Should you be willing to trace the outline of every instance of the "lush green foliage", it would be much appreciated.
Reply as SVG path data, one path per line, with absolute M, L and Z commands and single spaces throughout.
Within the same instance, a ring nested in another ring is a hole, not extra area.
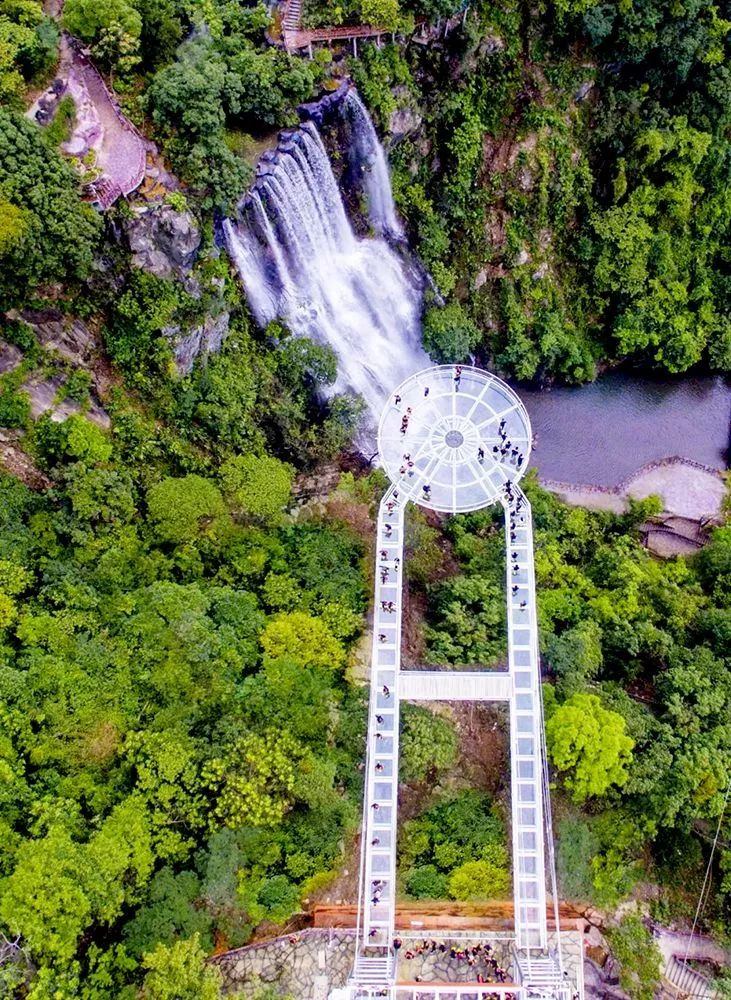
M 400 836 L 399 849 L 406 891 L 413 896 L 432 898 L 447 895 L 458 900 L 497 898 L 507 895 L 510 884 L 504 826 L 499 806 L 477 791 L 467 790 L 441 799 L 422 816 L 404 823 Z
M 714 822 L 722 806 L 730 751 L 731 669 L 728 638 L 731 532 L 721 527 L 695 560 L 654 560 L 633 536 L 640 511 L 618 516 L 567 508 L 527 479 L 535 522 L 535 559 L 544 668 L 556 683 L 546 691 L 547 736 L 558 785 L 587 808 L 582 815 L 571 802 L 558 800 L 559 869 L 565 895 L 610 906 L 629 893 L 640 876 L 647 878 L 651 850 L 657 878 L 665 884 L 664 859 L 680 835 L 699 845 L 690 833 L 695 823 Z M 487 651 L 495 656 L 504 627 L 496 622 L 485 632 L 484 607 L 504 603 L 504 541 L 500 516 L 492 511 L 453 518 L 447 526 L 457 573 L 432 587 L 438 601 L 431 605 L 425 631 L 433 660 L 449 661 L 456 638 L 488 635 Z M 442 632 L 445 593 L 451 626 L 448 643 Z M 629 697 L 624 688 L 646 692 L 640 700 Z M 701 861 L 698 856 L 687 879 L 692 883 Z M 715 902 L 717 915 L 724 912 L 724 896 Z M 485 601 L 474 601 L 473 593 L 492 595 Z M 694 856 L 686 844 L 683 856 Z
M 78 195 L 78 184 L 69 168 L 56 151 L 48 148 L 38 127 L 19 114 L 0 107 L 0 307 L 5 309 L 22 301 L 39 283 L 70 282 L 86 277 L 91 267 L 93 251 L 101 228 L 101 222 L 92 209 L 81 202 Z
M 400 775 L 403 780 L 412 781 L 434 780 L 438 773 L 449 769 L 455 764 L 457 757 L 457 736 L 453 725 L 449 719 L 419 706 L 405 704 L 401 713 L 402 727 L 400 742 Z
M 70 0 L 64 6 L 64 26 L 68 31 L 91 44 L 93 55 L 105 66 L 116 69 L 122 74 L 130 74 L 139 60 L 139 45 L 142 28 L 142 19 L 136 7 L 123 0 L 110 0 L 102 5 L 91 0 Z
M 662 955 L 652 936 L 638 915 L 628 913 L 617 927 L 610 930 L 607 935 L 613 951 L 620 964 L 620 986 L 632 1000 L 651 1000 L 655 996 L 660 982 L 662 963 Z
M 460 362 L 466 361 L 479 342 L 480 334 L 476 326 L 468 317 L 458 302 L 454 301 L 442 308 L 433 307 L 425 313 L 423 329 L 423 342 L 425 348 L 434 360 L 441 363 Z
M 51 18 L 45 16 L 42 4 L 36 0 L 4 0 L 0 5 L 0 104 L 21 107 L 23 95 L 27 85 L 36 76 L 48 70 L 54 61 L 59 34 L 57 27 Z
M 626 733 L 626 722 L 620 714 L 602 708 L 600 699 L 595 695 L 577 692 L 549 714 L 545 725 L 549 759 L 559 771 L 571 773 L 563 779 L 567 788 L 571 791 L 575 801 L 581 802 L 592 796 L 602 796 L 612 785 L 619 786 L 626 784 L 634 741 Z
M 261 34 L 262 21 L 232 18 L 234 4 L 221 5 L 226 18 L 220 31 L 188 40 L 179 48 L 176 61 L 160 69 L 152 80 L 146 99 L 154 122 L 176 169 L 200 196 L 204 207 L 231 207 L 241 195 L 251 177 L 251 169 L 227 144 L 226 129 L 237 128 L 258 131 L 287 123 L 292 117 L 292 107 L 310 96 L 319 73 L 318 64 L 292 58 L 277 48 L 258 48 L 251 39 Z
M 407 107 L 424 120 L 392 150 L 395 196 L 416 244 L 448 306 L 427 311 L 423 343 L 435 359 L 459 361 L 471 351 L 520 379 L 561 378 L 571 382 L 595 378 L 598 361 L 628 359 L 674 373 L 700 364 L 728 371 L 731 361 L 726 244 L 729 236 L 728 44 L 730 23 L 719 6 L 696 3 L 673 7 L 656 0 L 616 5 L 564 0 L 526 16 L 519 3 L 471 5 L 463 25 L 453 29 L 444 50 L 412 45 L 404 54 L 363 52 L 353 73 L 384 129 L 397 107 Z M 439 4 L 426 3 L 412 8 L 432 19 L 451 12 Z M 461 308 L 460 323 L 451 322 L 451 308 Z
M 37 496 L 7 476 L 0 479 L 0 626 L 3 644 L 0 665 L 1 762 L 5 791 L 0 797 L 0 923 L 7 934 L 20 934 L 35 968 L 37 990 L 65 987 L 86 1000 L 116 997 L 217 996 L 215 977 L 200 961 L 215 937 L 241 944 L 261 920 L 284 921 L 331 871 L 360 810 L 359 761 L 364 721 L 361 697 L 342 676 L 350 642 L 361 629 L 365 595 L 361 544 L 344 526 L 312 519 L 302 524 L 283 524 L 281 510 L 291 483 L 291 470 L 263 454 L 243 467 L 230 451 L 220 478 L 228 497 L 234 497 L 264 469 L 280 477 L 274 504 L 255 481 L 246 518 L 226 500 L 201 454 L 194 473 L 180 467 L 176 456 L 192 459 L 184 441 L 167 429 L 167 453 L 132 412 L 121 405 L 109 436 L 80 416 L 58 423 L 45 419 L 32 428 L 37 454 L 55 484 L 52 492 Z
M 289 500 L 294 471 L 291 467 L 271 456 L 242 455 L 233 457 L 221 467 L 221 477 L 224 491 L 230 502 L 243 511 L 265 521 L 276 521 L 280 517 L 282 509 Z

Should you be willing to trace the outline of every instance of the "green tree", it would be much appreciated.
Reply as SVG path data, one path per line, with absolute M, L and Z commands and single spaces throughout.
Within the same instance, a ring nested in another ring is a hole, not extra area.
M 236 829 L 246 825 L 269 826 L 278 824 L 292 804 L 295 790 L 295 762 L 301 754 L 300 747 L 289 734 L 270 732 L 262 736 L 251 733 L 237 741 L 224 756 L 212 759 L 205 766 L 203 774 L 204 780 L 214 796 L 215 802 L 212 812 L 212 822 Z
M 506 895 L 510 886 L 510 879 L 507 866 L 508 860 L 506 849 L 500 845 L 493 845 L 483 850 L 483 857 L 477 860 L 465 862 L 453 871 L 449 877 L 448 888 L 450 896 L 455 899 L 465 901 L 499 899 Z
M 558 636 L 550 634 L 545 638 L 546 656 L 551 667 L 557 676 L 557 691 L 561 699 L 583 690 L 588 682 L 594 679 L 600 671 L 603 661 L 601 643 L 601 629 L 595 621 L 581 621 Z
M 38 127 L 20 115 L 0 107 L 0 200 L 15 209 L 11 240 L 2 251 L 0 273 L 0 308 L 5 309 L 22 301 L 28 292 L 40 283 L 69 282 L 85 278 L 89 272 L 102 224 L 97 214 L 80 200 L 78 182 L 71 170 L 56 151 L 48 148 Z M 22 212 L 22 226 L 18 215 Z
M 129 73 L 139 60 L 139 42 L 142 29 L 142 19 L 137 9 L 124 0 L 112 0 L 102 5 L 90 0 L 69 0 L 64 6 L 63 19 L 67 30 L 92 45 L 92 51 L 103 63 L 124 73 Z
M 593 829 L 589 820 L 581 816 L 562 819 L 557 825 L 557 871 L 562 897 L 579 902 L 593 902 L 594 892 L 592 861 L 599 851 L 599 839 Z
M 68 963 L 75 955 L 78 939 L 90 920 L 92 906 L 84 886 L 86 872 L 82 847 L 73 841 L 63 827 L 55 826 L 40 840 L 26 839 L 20 848 L 13 873 L 0 884 L 0 920 L 12 934 L 22 935 L 33 955 L 51 962 Z
M 140 797 L 131 797 L 115 807 L 96 833 L 91 837 L 85 851 L 90 869 L 87 890 L 96 919 L 109 924 L 120 915 L 124 906 L 139 902 L 142 890 L 151 875 L 155 861 L 150 824 L 145 803 Z
M 686 117 L 674 117 L 665 128 L 650 128 L 636 137 L 631 160 L 631 189 L 617 204 L 594 216 L 594 227 L 601 243 L 594 273 L 598 292 L 611 295 L 615 314 L 614 332 L 620 354 L 644 352 L 672 373 L 686 370 L 700 360 L 707 345 L 719 335 L 721 324 L 713 298 L 714 258 L 717 246 L 706 225 L 719 216 L 718 195 L 707 192 L 700 180 L 713 136 L 689 127 Z
M 448 895 L 448 878 L 433 865 L 422 865 L 409 869 L 405 876 L 405 888 L 408 895 L 417 899 L 446 899 Z
M 159 129 L 175 167 L 196 191 L 206 208 L 220 207 L 225 208 L 235 202 L 250 178 L 250 169 L 225 145 L 224 130 L 228 109 L 238 112 L 240 106 L 236 96 L 237 79 L 228 69 L 226 62 L 218 52 L 212 39 L 202 36 L 184 43 L 179 50 L 178 60 L 156 73 L 146 96 L 153 120 Z
M 232 506 L 267 522 L 274 522 L 281 518 L 282 509 L 289 500 L 294 474 L 292 467 L 271 456 L 239 455 L 228 459 L 221 468 L 221 477 L 223 492 Z
M 658 947 L 639 915 L 628 913 L 616 927 L 607 930 L 606 935 L 613 953 L 620 965 L 620 986 L 632 1000 L 652 1000 L 660 984 L 662 956 Z
M 360 15 L 362 23 L 382 27 L 388 31 L 394 31 L 399 27 L 400 11 L 398 0 L 361 0 L 360 7 Z
M 458 743 L 454 725 L 450 720 L 427 709 L 407 704 L 402 707 L 402 727 L 400 747 L 400 771 L 404 781 L 422 781 L 452 767 L 457 759 Z
M 461 575 L 435 587 L 431 598 L 434 626 L 426 629 L 430 661 L 438 663 L 479 664 L 490 665 L 504 649 L 504 629 L 505 601 L 502 593 L 496 585 L 480 577 Z
M 563 780 L 576 802 L 581 802 L 591 796 L 602 796 L 613 785 L 622 786 L 628 779 L 627 767 L 631 764 L 634 742 L 626 733 L 626 722 L 619 714 L 605 709 L 596 694 L 576 693 L 554 711 L 546 723 L 546 736 L 549 755 L 554 765 L 562 772 L 568 772 Z
M 156 532 L 163 541 L 179 544 L 196 538 L 205 524 L 223 516 L 226 510 L 220 491 L 213 482 L 194 473 L 181 478 L 165 478 L 148 490 L 147 502 L 150 519 L 154 523 Z
M 205 963 L 205 954 L 199 944 L 199 938 L 196 933 L 192 938 L 178 941 L 169 946 L 161 944 L 144 956 L 143 965 L 146 971 L 140 995 L 143 1000 L 220 1000 L 222 981 L 221 976 L 216 968 Z
M 124 928 L 125 945 L 133 955 L 140 956 L 161 944 L 172 946 L 176 940 L 198 935 L 203 947 L 210 952 L 213 943 L 210 931 L 212 920 L 210 914 L 201 905 L 202 888 L 200 880 L 193 871 L 184 870 L 176 874 L 167 865 L 154 875 L 148 886 L 144 901 Z
M 441 363 L 465 362 L 480 341 L 480 331 L 466 314 L 459 302 L 453 301 L 442 307 L 432 307 L 427 310 L 424 319 L 422 336 L 425 349 L 434 360 Z
M 345 665 L 346 656 L 344 647 L 334 636 L 324 621 L 301 612 L 294 612 L 289 614 L 280 614 L 270 619 L 261 635 L 261 642 L 265 655 L 273 659 L 284 657 L 292 658 L 303 666 L 318 667 L 327 671 L 337 671 Z

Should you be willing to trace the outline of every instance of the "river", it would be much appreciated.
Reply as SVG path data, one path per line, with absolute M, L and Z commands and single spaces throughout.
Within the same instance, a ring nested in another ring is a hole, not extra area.
M 614 486 L 647 463 L 671 456 L 681 456 L 720 470 L 727 467 L 731 416 L 731 383 L 718 376 L 655 380 L 614 371 L 605 375 L 590 385 L 544 391 L 517 390 L 529 413 L 536 440 L 530 464 L 537 467 L 542 478 L 566 482 Z

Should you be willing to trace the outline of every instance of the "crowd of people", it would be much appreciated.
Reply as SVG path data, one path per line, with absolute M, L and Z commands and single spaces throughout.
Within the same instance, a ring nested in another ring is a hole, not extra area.
M 430 939 L 426 939 L 419 943 L 404 943 L 397 936 L 391 944 L 395 955 L 409 962 L 422 959 L 422 971 L 429 972 L 438 965 L 450 967 L 459 978 L 460 983 L 474 981 L 479 984 L 502 983 L 510 982 L 508 971 L 490 943 L 484 942 L 458 944 Z M 414 974 L 413 981 L 418 982 L 422 981 L 421 975 Z M 510 994 L 500 994 L 508 997 Z

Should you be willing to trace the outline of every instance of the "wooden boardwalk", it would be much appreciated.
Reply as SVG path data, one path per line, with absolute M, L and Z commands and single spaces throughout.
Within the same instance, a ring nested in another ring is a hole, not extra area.
M 321 43 L 331 44 L 336 42 L 351 43 L 355 52 L 357 52 L 357 40 L 362 39 L 376 38 L 377 44 L 383 36 L 390 37 L 391 33 L 382 27 L 372 26 L 346 26 L 312 29 L 292 28 L 287 25 L 287 14 L 285 14 L 282 33 L 285 49 L 289 52 L 294 53 L 304 50 L 310 50 L 314 44 Z M 299 4 L 299 0 L 290 0 L 290 3 Z

